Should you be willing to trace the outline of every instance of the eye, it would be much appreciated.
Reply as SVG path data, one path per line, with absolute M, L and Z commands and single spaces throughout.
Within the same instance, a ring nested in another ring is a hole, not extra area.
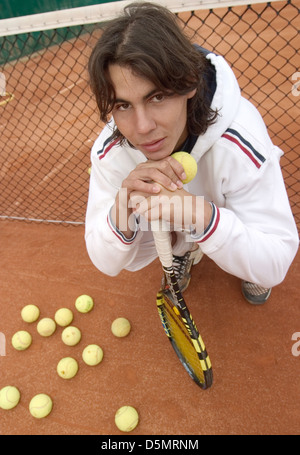
M 151 99 L 152 102 L 157 103 L 162 102 L 165 98 L 166 96 L 162 93 L 158 93 L 154 95 Z
M 128 103 L 119 103 L 121 104 L 117 104 L 114 106 L 114 110 L 123 111 L 125 111 L 129 109 L 130 108 L 130 104 Z

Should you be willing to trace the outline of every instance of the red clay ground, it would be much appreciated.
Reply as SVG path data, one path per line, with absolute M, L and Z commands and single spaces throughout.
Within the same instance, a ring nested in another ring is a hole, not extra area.
M 193 272 L 193 279 L 185 296 L 208 349 L 214 370 L 214 383 L 211 389 L 204 391 L 194 384 L 182 367 L 165 336 L 156 310 L 155 297 L 160 283 L 161 273 L 158 260 L 145 270 L 134 273 L 123 272 L 115 279 L 105 276 L 95 269 L 88 258 L 85 248 L 83 227 L 76 228 L 2 221 L 0 225 L 1 251 L 0 289 L 1 293 L 0 318 L 0 330 L 6 338 L 6 355 L 0 356 L 0 386 L 15 385 L 21 392 L 21 400 L 17 407 L 9 411 L 0 410 L 0 435 L 123 435 L 114 425 L 114 414 L 119 407 L 128 404 L 133 406 L 139 411 L 140 423 L 131 435 L 299 434 L 300 422 L 299 393 L 299 357 L 292 355 L 293 333 L 300 332 L 299 303 L 299 254 L 294 262 L 284 282 L 273 290 L 270 300 L 263 307 L 254 307 L 246 303 L 241 296 L 239 280 L 223 272 L 206 256 Z M 43 338 L 36 332 L 36 322 L 30 325 L 22 321 L 20 314 L 22 307 L 30 302 L 39 305 L 42 317 L 52 317 L 59 307 L 68 307 L 74 310 L 74 324 L 82 330 L 82 340 L 76 347 L 66 347 L 61 340 L 61 327 L 49 338 Z M 47 418 L 39 420 L 33 418 L 28 411 L 29 400 L 37 393 L 48 393 L 53 399 L 53 410 Z M 56 372 L 57 361 L 66 356 L 73 356 L 79 361 L 79 371 L 76 377 L 70 380 L 61 379 Z M 81 358 L 82 349 L 89 343 L 97 343 L 103 348 L 104 356 L 102 363 L 95 367 L 86 367 Z M 20 329 L 30 330 L 34 341 L 27 351 L 19 352 L 13 349 L 10 341 L 13 334 Z M 110 331 L 111 322 L 120 315 L 131 320 L 132 330 L 128 338 L 116 339 Z M 75 311 L 74 300 L 81 294 L 89 294 L 94 298 L 95 306 L 91 312 L 83 315 Z

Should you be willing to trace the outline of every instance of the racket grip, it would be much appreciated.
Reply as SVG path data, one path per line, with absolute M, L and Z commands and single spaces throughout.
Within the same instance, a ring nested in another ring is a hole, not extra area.
M 163 267 L 172 267 L 173 258 L 171 242 L 171 237 L 170 233 L 167 229 L 167 223 L 163 220 L 152 220 L 151 223 L 151 228 L 153 235 L 157 252 L 160 260 Z

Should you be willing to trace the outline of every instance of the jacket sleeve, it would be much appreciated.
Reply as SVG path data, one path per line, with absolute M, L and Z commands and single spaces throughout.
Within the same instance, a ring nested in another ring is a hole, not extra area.
M 117 154 L 111 145 L 109 134 L 111 134 L 107 126 L 102 132 L 92 148 L 91 157 L 91 169 L 88 200 L 85 223 L 85 238 L 87 251 L 92 262 L 99 270 L 108 275 L 115 276 L 127 265 L 133 260 L 137 250 L 139 232 L 137 222 L 135 231 L 131 239 L 127 239 L 116 228 L 113 224 L 110 217 L 110 211 L 123 180 L 122 176 L 117 173 L 108 155 L 108 148 L 110 154 Z M 103 156 L 99 155 L 99 149 Z
M 279 156 L 281 152 L 277 147 L 273 146 L 270 154 L 259 170 L 250 165 L 246 173 L 244 164 L 242 170 L 240 160 L 233 163 L 227 160 L 227 166 L 231 166 L 236 174 L 243 177 L 235 180 L 236 188 L 229 185 L 225 177 L 221 183 L 224 196 L 224 204 L 213 204 L 214 214 L 210 224 L 204 233 L 196 239 L 203 251 L 225 271 L 247 281 L 253 282 L 264 287 L 272 287 L 282 282 L 294 258 L 298 248 L 299 240 L 296 226 L 289 203 L 279 163 Z
M 110 216 L 110 212 L 123 180 L 128 174 L 144 157 L 138 155 L 136 150 L 127 152 L 121 147 L 110 147 L 109 136 L 110 131 L 105 128 L 93 147 L 91 154 L 91 170 L 88 200 L 85 223 L 85 241 L 88 254 L 94 266 L 107 275 L 116 276 L 124 269 L 135 271 L 142 268 L 156 258 L 156 251 L 150 237 L 150 233 L 140 228 L 139 220 L 132 215 L 132 221 L 135 231 L 131 239 L 127 239 L 114 225 Z M 105 155 L 103 159 L 99 159 L 99 150 Z

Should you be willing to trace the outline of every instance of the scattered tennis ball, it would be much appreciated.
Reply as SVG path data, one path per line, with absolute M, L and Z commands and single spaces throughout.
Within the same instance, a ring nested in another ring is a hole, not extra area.
M 131 327 L 130 322 L 125 318 L 121 317 L 114 320 L 111 326 L 111 330 L 114 336 L 115 335 L 117 337 L 124 337 L 128 335 L 131 329 Z
M 135 408 L 134 408 L 130 406 L 124 406 L 120 408 L 119 408 L 115 415 L 115 423 L 119 430 L 120 430 L 124 432 L 129 432 L 133 430 L 137 425 L 139 421 L 139 416 Z
M 19 403 L 20 397 L 20 393 L 18 389 L 16 387 L 12 386 L 4 386 L 0 391 L 0 408 L 7 410 L 14 408 Z
M 38 394 L 31 399 L 29 406 L 29 410 L 32 416 L 36 418 L 43 418 L 49 415 L 52 409 L 53 403 L 52 404 L 52 399 L 46 394 Z
M 54 317 L 55 321 L 58 325 L 63 327 L 67 326 L 72 322 L 73 318 L 73 313 L 70 309 L 66 308 L 62 308 L 58 310 L 57 310 Z
M 70 379 L 74 377 L 77 374 L 78 370 L 78 365 L 77 361 L 73 358 L 69 357 L 67 357 L 60 360 L 57 365 L 57 372 L 60 377 L 66 379 Z
M 95 344 L 93 344 L 86 346 L 86 347 L 83 351 L 82 356 L 83 360 L 87 365 L 92 366 L 98 365 L 102 360 L 103 358 L 103 352 L 102 348 Z
M 40 335 L 44 337 L 46 337 L 50 336 L 55 332 L 56 328 L 56 324 L 54 320 L 50 318 L 44 318 L 40 320 L 37 325 L 37 330 Z
M 17 350 L 22 351 L 20 350 L 25 350 L 30 346 L 32 342 L 32 338 L 30 333 L 26 331 L 19 331 L 15 333 L 12 338 L 12 346 Z
M 78 297 L 75 302 L 75 306 L 78 311 L 82 313 L 86 313 L 92 310 L 94 304 L 93 300 L 90 296 L 86 295 L 82 295 Z
M 77 327 L 71 326 L 69 326 L 65 328 L 62 333 L 62 340 L 66 345 L 71 346 L 78 344 L 81 339 L 81 332 Z
M 180 151 L 181 152 L 176 152 L 171 155 L 172 157 L 182 164 L 183 167 L 186 175 L 186 179 L 182 181 L 185 184 L 189 182 L 196 176 L 197 172 L 197 163 L 195 159 L 190 154 L 186 152 Z
M 35 305 L 31 304 L 24 306 L 22 310 L 21 311 L 21 316 L 24 321 L 30 323 L 34 322 L 39 318 L 40 312 L 39 308 Z

